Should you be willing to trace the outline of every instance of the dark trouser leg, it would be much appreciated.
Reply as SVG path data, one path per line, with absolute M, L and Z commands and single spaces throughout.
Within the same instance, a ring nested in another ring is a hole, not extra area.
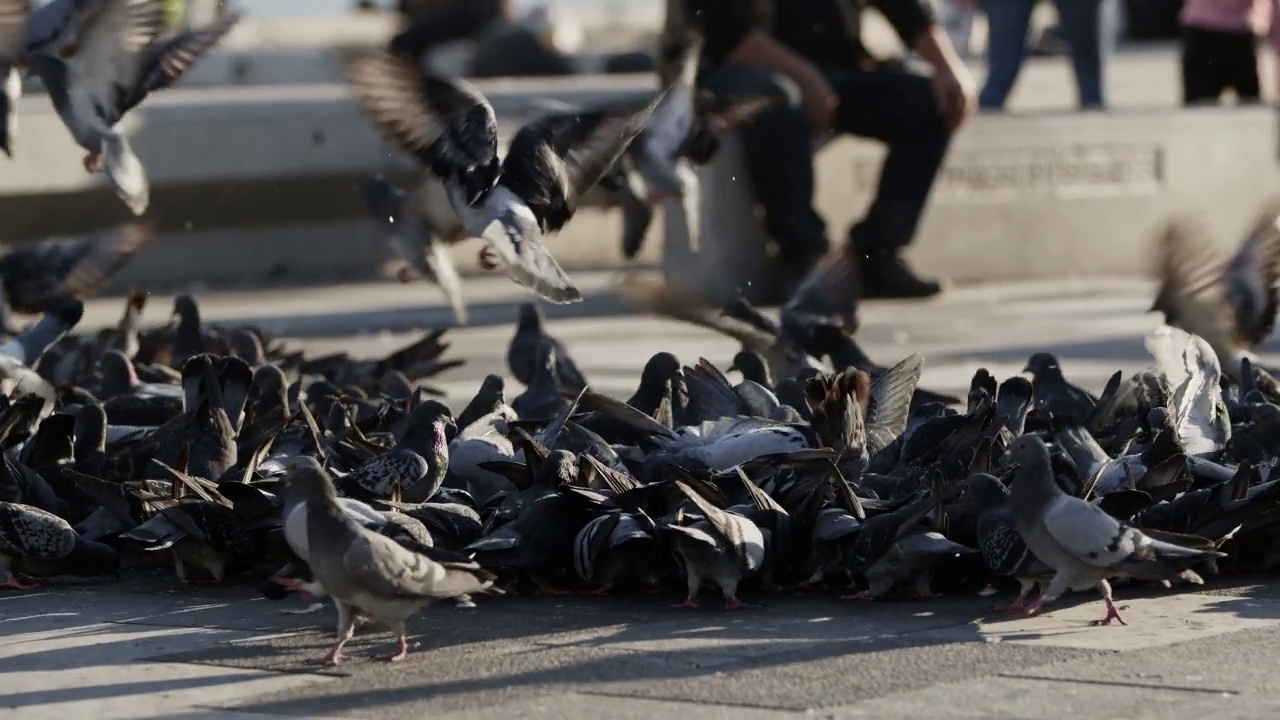
M 1181 60 L 1184 102 L 1186 106 L 1217 103 L 1225 86 L 1222 70 L 1219 64 L 1219 33 L 1192 27 L 1184 27 L 1182 31 L 1182 55 Z
M 928 297 L 940 291 L 938 284 L 916 278 L 897 255 L 912 240 L 952 136 L 939 112 L 930 78 L 888 68 L 869 71 L 847 70 L 831 74 L 830 79 L 841 101 L 835 125 L 839 131 L 883 141 L 889 150 L 881 170 L 875 197 L 865 217 L 850 230 L 850 249 L 861 262 L 865 297 Z
M 982 109 L 997 110 L 1002 109 L 1015 83 L 1026 55 L 1026 40 L 1032 12 L 1035 4 L 1034 0 L 984 0 L 982 4 L 988 23 L 988 41 L 987 56 L 988 74 L 979 97 L 979 104 Z
M 1224 33 L 1219 33 L 1221 46 L 1218 63 L 1225 85 L 1235 90 L 1238 100 L 1243 103 L 1259 101 L 1260 97 L 1260 85 L 1258 73 L 1256 49 L 1256 38 L 1250 33 Z
M 433 46 L 444 43 L 473 37 L 492 21 L 503 17 L 503 0 L 453 0 L 428 10 L 413 18 L 410 26 L 392 38 L 390 45 L 392 51 L 405 57 L 420 58 Z
M 1104 106 L 1102 67 L 1102 50 L 1100 38 L 1101 22 L 1101 0 L 1056 0 L 1061 26 L 1067 41 L 1078 90 L 1080 108 L 1100 108 Z
M 763 206 L 765 227 L 770 236 L 778 245 L 781 259 L 786 263 L 806 266 L 828 250 L 825 223 L 813 208 L 814 182 L 812 135 L 808 120 L 801 106 L 799 93 L 792 83 L 774 72 L 760 68 L 730 65 L 715 69 L 706 76 L 702 85 L 718 95 L 762 95 L 781 98 L 782 102 L 764 111 L 740 128 L 748 178 L 755 198 Z

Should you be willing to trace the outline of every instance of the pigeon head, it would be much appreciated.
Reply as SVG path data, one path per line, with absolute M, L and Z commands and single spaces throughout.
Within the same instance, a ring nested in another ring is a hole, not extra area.
M 718 152 L 721 144 L 720 138 L 713 129 L 705 116 L 698 116 L 686 139 L 682 149 L 682 154 L 691 162 L 697 165 L 706 165 L 710 163 Z
M 172 315 L 177 317 L 181 324 L 198 326 L 200 322 L 199 310 L 196 301 L 192 296 L 183 294 L 175 298 Z
M 1061 369 L 1057 359 L 1054 355 L 1046 352 L 1039 352 L 1034 354 L 1029 358 L 1026 366 L 1023 371 L 1031 373 L 1036 379 L 1047 378 L 1061 375 Z
M 80 446 L 89 449 L 101 450 L 105 449 L 107 418 L 104 407 L 100 404 L 90 403 L 81 406 L 76 414 L 74 435 L 77 446 L 76 454 L 79 458 L 81 454 Z
M 145 308 L 148 296 L 146 292 L 136 288 L 128 294 L 127 303 L 129 307 L 135 310 L 140 311 Z
M 449 427 L 453 426 L 456 435 L 456 428 L 450 408 L 437 400 L 427 400 L 414 406 L 407 417 L 400 443 L 418 453 L 438 452 L 447 446 L 449 431 Z
M 51 302 L 46 310 L 47 315 L 57 320 L 60 327 L 70 329 L 79 324 L 84 312 L 84 304 L 78 299 L 64 299 Z
M 1008 500 L 1008 489 L 995 477 L 986 473 L 978 473 L 971 476 L 966 480 L 965 497 L 974 504 L 983 508 L 996 507 Z
M 1049 453 L 1044 441 L 1038 436 L 1033 434 L 1025 434 L 1015 439 L 1008 450 L 1014 462 L 1019 465 L 1026 465 L 1039 459 L 1047 461 Z
M 470 166 L 460 172 L 460 181 L 465 192 L 469 204 L 474 205 L 482 201 L 492 188 L 496 185 L 501 172 L 501 165 L 496 153 L 487 164 Z
M 290 492 L 307 499 L 321 499 L 327 497 L 336 497 L 336 491 L 331 477 L 315 458 L 308 456 L 300 456 L 292 459 L 286 469 L 284 480 Z
M 488 398 L 493 398 L 495 407 L 500 403 L 505 402 L 505 379 L 500 375 L 491 373 L 485 377 L 479 390 L 478 395 Z
M 120 394 L 129 392 L 139 381 L 134 366 L 124 352 L 118 349 L 113 349 L 106 352 L 99 361 L 99 371 L 102 376 L 103 387 L 106 392 L 112 394 Z
M 1033 393 L 1033 389 L 1031 383 L 1027 379 L 1020 376 L 1012 376 L 1000 384 L 997 393 L 998 398 L 1008 398 L 1029 399 Z
M 676 356 L 668 352 L 660 352 L 653 355 L 644 366 L 641 377 L 641 384 L 656 384 L 670 379 L 681 373 L 681 364 Z
M 540 306 L 534 303 L 522 303 L 518 309 L 517 332 L 524 331 L 528 332 L 537 330 L 542 327 L 544 318 Z
M 745 379 L 759 384 L 769 389 L 773 385 L 768 366 L 759 354 L 751 351 L 742 350 L 735 354 L 730 370 L 735 370 L 741 373 Z
M 287 405 L 287 398 L 288 382 L 283 372 L 279 367 L 272 364 L 264 364 L 257 368 L 254 373 L 251 385 L 251 396 L 256 404 L 269 406 L 278 405 L 283 407 Z
M 250 329 L 241 327 L 237 327 L 228 331 L 228 340 L 233 354 L 247 362 L 250 366 L 257 367 L 266 364 L 265 353 L 262 342 L 257 333 Z

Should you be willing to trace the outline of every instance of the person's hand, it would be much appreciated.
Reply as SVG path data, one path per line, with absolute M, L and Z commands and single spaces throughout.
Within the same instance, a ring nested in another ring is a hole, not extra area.
M 839 103 L 839 98 L 825 77 L 816 71 L 812 75 L 801 87 L 802 103 L 811 125 L 812 130 L 815 135 L 821 135 L 830 131 L 834 125 L 835 116 Z
M 939 111 L 945 119 L 949 129 L 954 132 L 972 115 L 976 107 L 976 91 L 975 84 L 967 68 L 961 63 L 945 63 L 935 71 L 932 82 Z

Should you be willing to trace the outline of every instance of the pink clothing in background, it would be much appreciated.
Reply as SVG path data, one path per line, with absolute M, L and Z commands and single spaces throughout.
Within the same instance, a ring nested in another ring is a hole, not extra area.
M 1179 19 L 1183 26 L 1214 30 L 1265 35 L 1273 48 L 1280 54 L 1280 0 L 1185 0 Z

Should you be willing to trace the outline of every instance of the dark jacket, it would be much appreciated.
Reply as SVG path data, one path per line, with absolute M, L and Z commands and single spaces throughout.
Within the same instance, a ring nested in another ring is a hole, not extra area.
M 709 65 L 717 64 L 737 47 L 753 27 L 764 27 L 778 40 L 821 67 L 837 67 L 855 65 L 870 55 L 860 41 L 860 23 L 862 12 L 872 6 L 883 14 L 906 45 L 910 46 L 918 35 L 936 21 L 929 0 L 685 0 L 686 17 L 704 34 L 704 62 Z

